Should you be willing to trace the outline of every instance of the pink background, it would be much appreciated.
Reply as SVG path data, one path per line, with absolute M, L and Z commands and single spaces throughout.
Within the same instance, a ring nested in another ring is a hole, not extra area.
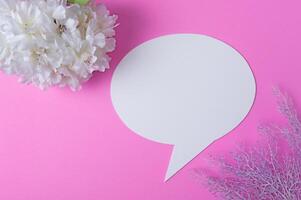
M 274 99 L 271 94 L 272 88 L 276 83 L 291 94 L 297 102 L 301 102 L 300 81 L 301 23 L 300 0 L 147 0 L 107 0 L 103 1 L 112 12 L 118 14 L 120 25 L 117 29 L 118 48 L 112 55 L 112 67 L 108 72 L 95 75 L 92 80 L 85 84 L 82 91 L 74 93 L 66 89 L 53 89 L 43 92 L 34 87 L 18 84 L 16 78 L 0 74 L 0 200 L 118 200 L 122 199 L 135 200 L 179 200 L 214 199 L 191 175 L 191 169 L 205 166 L 204 159 L 211 153 L 217 154 L 232 151 L 238 141 L 259 139 L 255 128 L 261 121 L 282 121 L 275 108 Z M 167 183 L 163 181 L 172 147 L 152 142 L 138 136 L 125 127 L 114 111 L 110 98 L 110 83 L 115 66 L 127 52 L 148 39 L 171 33 L 197 33 L 209 35 L 220 39 L 230 44 L 244 55 L 250 64 L 256 78 L 258 91 L 254 106 L 245 121 L 237 128 L 229 134 L 209 147 Z

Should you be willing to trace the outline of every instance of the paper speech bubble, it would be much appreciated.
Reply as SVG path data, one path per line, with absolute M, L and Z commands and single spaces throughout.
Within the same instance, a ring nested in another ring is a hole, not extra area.
M 114 107 L 122 120 L 131 130 L 144 137 L 157 142 L 175 145 L 173 151 L 165 178 L 166 181 L 215 140 L 226 134 L 236 127 L 245 117 L 251 108 L 255 97 L 256 89 L 255 80 L 247 62 L 236 50 L 224 43 L 208 36 L 192 34 L 176 34 L 161 37 L 151 40 L 137 47 L 127 54 L 117 67 L 112 79 L 111 94 Z

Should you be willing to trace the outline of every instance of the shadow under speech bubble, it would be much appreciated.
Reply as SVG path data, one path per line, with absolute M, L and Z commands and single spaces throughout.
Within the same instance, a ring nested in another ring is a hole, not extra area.
M 125 124 L 136 133 L 148 139 L 162 143 L 175 145 L 173 151 L 165 178 L 166 181 L 189 162 L 209 145 L 232 130 L 246 117 L 252 106 L 255 97 L 256 89 L 255 79 L 247 62 L 238 52 L 228 45 L 218 40 L 207 36 L 194 34 L 174 34 L 153 39 L 144 43 L 130 51 L 122 60 L 114 72 L 111 87 L 112 102 L 117 113 Z

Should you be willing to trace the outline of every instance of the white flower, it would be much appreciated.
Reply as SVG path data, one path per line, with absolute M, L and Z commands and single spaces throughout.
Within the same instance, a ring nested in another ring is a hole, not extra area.
M 66 1 L 64 0 L 0 0 L 0 69 L 6 73 L 19 75 L 23 83 L 32 83 L 43 89 L 53 86 L 69 86 L 72 90 L 76 90 L 80 88 L 81 83 L 89 79 L 95 71 L 105 71 L 109 66 L 110 59 L 107 53 L 113 51 L 115 47 L 115 33 L 114 29 L 117 17 L 115 15 L 111 15 L 104 5 L 91 6 L 93 5 L 83 6 L 75 4 L 67 5 Z

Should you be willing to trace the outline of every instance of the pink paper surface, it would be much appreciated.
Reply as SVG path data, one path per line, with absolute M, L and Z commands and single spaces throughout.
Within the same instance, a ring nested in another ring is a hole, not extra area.
M 256 126 L 261 122 L 271 121 L 282 122 L 282 118 L 277 114 L 271 87 L 278 85 L 287 91 L 301 104 L 300 80 L 301 66 L 300 60 L 301 44 L 301 1 L 297 0 L 280 1 L 270 0 L 255 1 L 251 0 L 151 0 L 107 0 L 103 1 L 112 12 L 118 14 L 120 25 L 117 29 L 118 48 L 112 55 L 112 68 L 105 73 L 97 74 L 83 87 L 82 91 L 74 93 L 66 89 L 54 88 L 44 92 L 34 87 L 19 84 L 16 77 L 0 74 L 0 200 L 118 200 L 122 199 L 135 200 L 181 200 L 214 199 L 212 195 L 196 181 L 192 175 L 192 169 L 199 167 L 207 167 L 205 160 L 208 154 L 222 154 L 235 148 L 237 142 L 260 139 L 256 131 Z M 172 148 L 171 146 L 156 143 L 142 138 L 125 127 L 113 109 L 110 97 L 110 83 L 115 66 L 131 49 L 145 41 L 155 37 L 172 33 L 196 33 L 209 35 L 228 43 L 242 53 L 250 64 L 257 82 L 257 95 L 255 103 L 249 115 L 239 127 L 209 147 L 168 182 L 163 182 Z

